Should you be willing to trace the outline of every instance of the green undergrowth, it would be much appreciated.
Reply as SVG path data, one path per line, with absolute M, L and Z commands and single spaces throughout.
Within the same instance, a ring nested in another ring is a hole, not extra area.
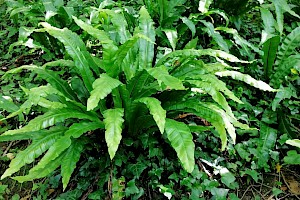
M 24 1 L 8 0 L 0 3 L 2 16 L 8 20 L 1 20 L 1 74 L 0 113 L 1 120 L 0 139 L 1 173 L 0 198 L 64 199 L 241 199 L 247 192 L 245 185 L 264 183 L 264 173 L 275 173 L 283 177 L 281 171 L 292 165 L 299 167 L 300 102 L 299 98 L 300 72 L 299 63 L 300 25 L 299 6 L 296 2 L 283 0 L 257 1 L 239 1 L 234 4 L 229 0 L 204 0 L 196 1 L 174 0 L 138 1 L 76 1 L 46 0 Z M 266 195 L 281 197 L 295 194 L 281 189 L 285 183 L 278 181 Z M 262 194 L 253 194 L 253 199 L 264 198 Z

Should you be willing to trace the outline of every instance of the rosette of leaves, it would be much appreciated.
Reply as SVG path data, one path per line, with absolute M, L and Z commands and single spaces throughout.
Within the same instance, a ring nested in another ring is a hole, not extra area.
M 228 103 L 228 99 L 242 103 L 226 86 L 218 77 L 227 76 L 243 81 L 260 89 L 268 91 L 274 91 L 268 85 L 249 76 L 233 70 L 226 62 L 237 63 L 247 63 L 230 54 L 220 50 L 206 49 L 197 50 L 193 49 L 177 50 L 158 56 L 159 51 L 155 48 L 155 26 L 147 10 L 142 6 L 137 17 L 134 31 L 129 31 L 126 19 L 120 10 L 111 10 L 101 9 L 93 11 L 93 16 L 98 16 L 99 21 L 93 22 L 93 25 L 77 18 L 73 17 L 76 24 L 95 41 L 99 42 L 101 46 L 97 55 L 91 54 L 80 36 L 66 28 L 60 29 L 53 26 L 46 22 L 40 23 L 43 28 L 38 29 L 39 32 L 45 32 L 62 43 L 65 48 L 65 57 L 72 60 L 59 60 L 47 63 L 43 66 L 27 65 L 8 71 L 7 74 L 16 73 L 22 70 L 28 70 L 36 73 L 49 84 L 27 90 L 28 98 L 20 108 L 9 115 L 5 119 L 30 111 L 33 106 L 42 106 L 46 112 L 34 118 L 25 126 L 18 129 L 7 131 L 0 136 L 0 141 L 23 140 L 33 141 L 27 148 L 16 155 L 1 178 L 9 177 L 26 165 L 38 161 L 36 165 L 30 169 L 28 175 L 12 177 L 21 182 L 44 177 L 60 166 L 63 185 L 65 189 L 87 142 L 88 132 L 102 134 L 106 142 L 110 158 L 113 159 L 118 149 L 122 137 L 128 135 L 138 138 L 142 131 L 150 128 L 165 135 L 168 141 L 175 151 L 185 171 L 192 172 L 195 164 L 194 155 L 195 146 L 192 134 L 197 128 L 176 120 L 178 115 L 184 113 L 190 113 L 206 120 L 214 126 L 221 140 L 221 149 L 225 150 L 228 138 L 227 133 L 234 144 L 236 138 L 235 127 L 248 129 L 248 126 L 237 121 Z M 60 75 L 56 68 L 60 66 L 69 67 L 75 75 L 70 78 Z

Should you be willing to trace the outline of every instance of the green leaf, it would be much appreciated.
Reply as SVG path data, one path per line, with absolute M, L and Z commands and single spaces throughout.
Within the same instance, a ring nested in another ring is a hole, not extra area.
M 282 110 L 278 110 L 278 121 L 277 123 L 279 124 L 278 129 L 280 132 L 280 133 L 284 134 L 288 134 L 289 136 L 289 137 L 293 138 L 297 138 L 297 131 L 293 128 L 290 118 L 285 114 L 284 113 Z
M 272 14 L 269 9 L 263 8 L 261 6 L 260 10 L 261 14 L 262 21 L 263 19 L 264 30 L 262 32 L 261 44 L 265 43 L 267 40 L 274 36 L 275 32 L 275 27 L 276 22 Z
M 34 162 L 35 158 L 39 157 L 41 155 L 54 144 L 57 139 L 64 133 L 65 129 L 51 129 L 53 130 L 46 131 L 41 133 L 40 137 L 35 140 L 34 139 L 31 145 L 30 145 L 24 150 L 18 153 L 14 159 L 11 162 L 8 169 L 7 169 L 1 177 L 2 180 L 6 177 L 10 176 L 14 173 L 18 171 L 24 166 L 33 162 Z
M 197 50 L 193 49 L 186 49 L 182 50 L 177 50 L 170 53 L 161 58 L 156 64 L 156 66 L 160 66 L 169 59 L 176 58 L 176 57 L 189 58 L 194 56 L 199 57 L 207 55 L 207 56 L 211 56 L 217 58 L 221 58 L 228 61 L 232 62 L 249 63 L 248 61 L 239 60 L 239 59 L 231 54 L 225 52 L 220 50 L 206 49 Z
M 278 51 L 278 54 L 276 62 L 275 61 L 276 66 L 281 67 L 282 64 L 286 61 L 293 61 L 288 57 L 295 53 L 296 55 L 297 53 L 296 48 L 299 47 L 300 39 L 300 27 L 296 27 L 298 28 L 293 29 L 293 31 L 287 35 L 285 39 L 283 40 L 281 45 Z
M 30 70 L 35 72 L 48 82 L 55 88 L 68 98 L 73 100 L 77 100 L 78 99 L 76 95 L 70 87 L 67 82 L 66 82 L 59 77 L 55 72 L 48 70 L 44 69 L 46 68 L 36 66 L 34 65 L 25 65 L 18 68 L 13 69 L 7 72 L 6 73 L 4 76 L 7 76 L 7 74 L 14 73 L 18 73 L 24 69 Z
M 161 67 L 150 68 L 152 69 L 147 69 L 147 72 L 156 79 L 157 79 L 160 85 L 162 82 L 171 89 L 179 90 L 183 90 L 185 89 L 181 81 L 178 79 L 170 75 L 169 74 L 167 68 L 164 66 L 159 66 Z
M 204 82 L 205 81 L 192 80 L 188 80 L 186 81 L 193 85 L 197 87 L 198 88 L 200 88 L 209 94 L 213 99 L 215 101 L 231 116 L 233 116 L 232 110 L 231 109 L 228 103 L 225 98 L 222 94 L 222 93 L 217 90 L 212 83 Z
M 74 16 L 73 17 L 74 21 L 80 28 L 84 30 L 89 34 L 93 36 L 94 38 L 98 39 L 103 46 L 104 49 L 107 50 L 116 51 L 118 48 L 110 38 L 107 32 L 98 29 L 93 27 L 92 25 L 86 23 Z
M 0 108 L 6 110 L 8 112 L 15 112 L 19 110 L 19 107 L 13 103 L 12 99 L 10 97 L 6 96 L 4 96 L 0 95 Z
M 32 120 L 25 126 L 19 129 L 6 131 L 6 132 L 1 135 L 0 138 L 3 136 L 7 136 L 12 135 L 41 130 L 54 125 L 59 122 L 63 122 L 67 119 L 73 118 L 82 119 L 88 119 L 92 121 L 98 121 L 100 120 L 96 117 L 76 110 L 71 110 L 67 108 L 64 108 L 56 110 L 51 110 L 46 113 L 43 115 L 37 117 Z
M 226 51 L 224 52 L 229 52 L 229 49 L 227 44 L 223 37 L 221 36 L 219 32 L 215 31 L 215 29 L 212 23 L 202 20 L 199 21 L 204 24 L 206 27 L 206 31 L 209 35 L 210 36 L 214 39 L 212 40 L 215 41 L 217 43 L 221 50 Z
M 132 180 L 128 182 L 127 181 L 127 185 L 125 191 L 126 196 L 129 197 L 130 195 L 139 193 L 139 190 L 135 184 L 135 180 L 134 179 Z
M 196 27 L 194 23 L 192 22 L 194 21 L 192 21 L 186 17 L 181 17 L 182 22 L 187 25 L 190 30 L 191 30 L 192 34 L 192 37 L 193 39 L 196 33 Z
M 106 110 L 103 114 L 104 118 L 105 132 L 105 138 L 108 148 L 108 150 L 111 160 L 113 159 L 115 155 L 119 145 L 122 137 L 121 132 L 122 134 L 122 127 L 124 120 L 123 118 L 124 114 L 124 109 L 120 108 L 115 108 L 117 109 L 110 109 Z
M 139 22 L 139 27 L 141 31 L 142 34 L 149 38 L 152 42 L 142 39 L 139 40 L 139 64 L 141 69 L 145 69 L 153 67 L 152 66 L 152 65 L 154 54 L 154 48 L 155 36 L 156 36 L 155 32 L 154 23 L 149 14 L 146 8 L 143 5 L 140 10 L 139 15 L 140 13 Z
M 272 106 L 272 110 L 275 111 L 276 111 L 276 109 L 279 105 L 281 101 L 285 99 L 290 99 L 293 95 L 293 97 L 297 98 L 296 90 L 290 83 L 289 87 L 283 87 L 281 86 L 279 90 L 276 94 L 275 98 L 273 99 Z
M 178 37 L 177 30 L 175 29 L 163 29 L 163 30 L 165 33 L 171 46 L 173 50 L 174 51 L 175 51 L 177 42 L 178 41 Z
M 208 12 L 210 6 L 213 1 L 211 0 L 200 0 L 199 3 L 198 11 L 199 10 L 202 14 L 203 12 L 203 14 Z
M 284 77 L 290 74 L 293 67 L 298 66 L 300 65 L 300 55 L 298 54 L 296 55 L 292 55 L 290 56 L 281 63 L 276 70 L 275 74 L 271 77 L 271 79 L 270 83 L 274 85 L 277 89 L 278 88 L 280 84 L 284 81 Z M 299 30 L 300 32 L 300 29 Z
M 272 92 L 276 91 L 276 90 L 272 88 L 267 84 L 265 82 L 256 80 L 249 75 L 243 74 L 239 72 L 235 71 L 223 71 L 221 72 L 216 72 L 215 74 L 221 77 L 225 76 L 229 76 L 233 78 L 234 79 L 242 81 L 254 87 L 264 91 L 268 91 Z
M 278 25 L 278 29 L 281 34 L 283 33 L 284 18 L 283 14 L 285 13 L 283 12 L 287 12 L 295 17 L 299 18 L 300 20 L 300 16 L 293 11 L 289 6 L 286 0 L 272 0 L 273 3 L 275 7 L 276 19 Z
M 82 121 L 82 122 L 72 124 L 69 128 L 65 133 L 65 137 L 66 136 L 71 138 L 72 137 L 77 139 L 78 138 L 83 134 L 87 132 L 96 130 L 97 129 L 104 129 L 104 126 L 103 122 L 86 122 Z
M 73 140 L 71 146 L 67 149 L 64 155 L 64 157 L 61 163 L 61 173 L 62 177 L 63 189 L 65 190 L 70 179 L 72 174 L 76 167 L 76 163 L 79 161 L 82 150 L 83 152 L 85 142 L 84 142 L 81 140 L 75 140 L 74 142 Z
M 232 28 L 222 27 L 218 27 L 214 30 L 220 30 L 230 34 L 232 34 L 236 44 L 240 45 L 247 53 L 249 56 L 250 54 L 250 53 L 248 49 L 248 47 L 255 51 L 256 52 L 260 54 L 261 54 L 261 51 L 255 46 L 243 38 L 239 35 L 237 30 Z
M 193 137 L 188 126 L 184 123 L 169 119 L 166 119 L 166 124 L 165 128 L 167 136 L 172 146 L 176 152 L 178 157 L 182 164 L 185 170 L 190 173 L 193 171 L 195 164 L 194 155 L 195 145 L 193 141 Z
M 63 161 L 64 157 L 64 153 L 57 158 L 48 164 L 47 167 L 43 168 L 41 168 L 38 170 L 34 170 L 34 168 L 30 169 L 28 175 L 23 176 L 19 176 L 13 177 L 13 179 L 18 181 L 18 182 L 22 183 L 26 181 L 30 181 L 36 179 L 45 177 L 48 175 L 60 166 Z
M 67 66 L 68 67 L 75 67 L 75 63 L 73 61 L 69 60 L 60 59 L 58 60 L 57 60 L 45 63 L 42 67 L 44 68 L 49 67 L 55 67 L 59 66 L 63 67 Z
M 298 139 L 294 139 L 292 140 L 287 140 L 286 143 L 287 144 L 300 148 L 300 140 Z
M 263 123 L 261 123 L 260 128 L 260 138 L 258 144 L 257 143 L 258 147 L 257 149 L 258 151 L 258 155 L 254 155 L 257 157 L 258 161 L 258 165 L 259 167 L 263 167 L 266 169 L 264 170 L 269 170 L 270 168 L 268 161 L 270 157 L 269 152 L 275 145 L 277 137 L 277 132 L 275 129 L 271 128 Z
M 112 60 L 115 53 L 118 49 L 118 48 L 114 43 L 114 41 L 110 39 L 108 32 L 95 28 L 91 25 L 86 23 L 79 19 L 74 16 L 73 17 L 73 18 L 75 22 L 80 28 L 84 30 L 89 34 L 95 38 L 99 40 L 103 47 L 103 60 L 104 66 L 101 67 L 107 72 L 108 71 L 109 71 L 111 60 Z
M 284 163 L 292 165 L 299 165 L 300 163 L 300 154 L 297 153 L 297 151 L 293 150 L 289 151 L 288 150 L 287 156 L 284 157 Z
M 76 67 L 80 76 L 82 77 L 85 84 L 88 90 L 91 91 L 92 89 L 92 83 L 93 83 L 95 79 L 94 80 L 93 74 L 91 70 L 92 69 L 97 73 L 99 73 L 99 69 L 97 65 L 94 61 L 92 57 L 87 50 L 85 45 L 79 36 L 75 33 L 67 29 L 68 28 L 60 29 L 56 28 L 45 22 L 43 22 L 39 24 L 41 24 L 49 34 L 56 38 L 65 45 L 65 48 L 68 53 L 73 59 Z
M 232 124 L 238 125 L 244 128 L 248 128 L 242 126 L 233 118 L 228 115 L 221 109 L 214 105 L 210 103 L 199 102 L 198 100 L 191 100 L 193 99 L 183 102 L 171 102 L 170 105 L 164 106 L 168 110 L 174 110 L 184 112 L 192 113 L 200 117 L 205 119 L 213 125 L 219 134 L 222 144 L 222 150 L 226 150 L 225 149 L 227 145 L 227 139 L 225 127 L 232 138 L 234 142 L 235 140 L 235 129 Z
M 121 69 L 123 70 L 126 76 L 127 80 L 130 80 L 135 74 L 135 69 L 131 68 L 127 65 L 132 65 L 133 63 L 132 59 L 126 60 L 127 57 L 126 56 L 131 52 L 132 48 L 134 48 L 138 41 L 139 41 L 142 39 L 147 41 L 148 42 L 153 42 L 151 39 L 142 34 L 138 33 L 136 34 L 125 42 L 125 43 L 120 46 L 113 59 L 114 62 L 113 63 L 110 69 L 107 73 L 113 77 L 115 77 L 119 74 Z M 129 63 L 122 65 L 125 61 L 128 62 L 129 60 Z
M 273 67 L 276 56 L 277 51 L 280 41 L 280 36 L 275 36 L 270 38 L 265 42 L 264 42 L 262 50 L 263 50 L 264 54 L 262 60 L 263 58 L 264 70 L 265 78 L 268 79 L 269 79 L 271 74 L 273 71 Z
M 97 107 L 98 104 L 100 100 L 105 98 L 107 95 L 111 93 L 113 89 L 118 87 L 118 86 L 122 84 L 119 80 L 112 78 L 106 74 L 102 74 L 101 73 L 100 78 L 96 79 L 94 83 L 93 84 L 93 90 L 91 91 L 91 95 L 88 99 L 87 104 L 87 109 L 88 111 L 92 110 Z
M 161 106 L 161 102 L 155 98 L 151 97 L 145 97 L 135 100 L 137 102 L 144 103 L 150 111 L 150 113 L 153 117 L 161 133 L 163 134 L 165 128 L 166 112 Z

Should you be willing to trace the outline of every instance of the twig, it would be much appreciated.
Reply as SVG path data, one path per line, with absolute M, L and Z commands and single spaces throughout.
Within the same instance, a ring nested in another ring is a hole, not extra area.
M 2 157 L 3 155 L 4 157 L 12 146 L 13 142 L 13 141 L 11 141 L 8 146 L 3 153 Z
M 251 188 L 253 189 L 263 198 L 261 199 L 265 199 L 265 196 L 259 191 L 254 187 Z M 268 193 L 267 192 L 267 194 L 268 194 Z
M 249 185 L 243 194 L 241 198 L 241 200 L 242 200 L 250 188 L 251 187 L 253 186 L 251 185 Z

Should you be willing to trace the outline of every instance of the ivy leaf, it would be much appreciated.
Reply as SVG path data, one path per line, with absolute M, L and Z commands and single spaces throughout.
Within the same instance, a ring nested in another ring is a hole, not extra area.
M 104 123 L 106 131 L 105 132 L 105 139 L 108 147 L 108 151 L 111 159 L 113 159 L 120 143 L 122 137 L 121 132 L 122 134 L 122 125 L 124 121 L 123 117 L 124 115 L 124 109 L 120 108 L 115 108 L 117 109 L 110 109 L 106 110 L 103 114 L 104 118 Z
M 132 180 L 128 182 L 127 181 L 127 185 L 125 191 L 126 197 L 129 197 L 130 195 L 139 193 L 139 190 L 135 184 L 135 179 Z
M 286 164 L 295 165 L 299 165 L 300 163 L 300 154 L 297 153 L 297 151 L 293 150 L 289 151 L 288 150 L 287 156 L 284 157 L 284 161 Z

